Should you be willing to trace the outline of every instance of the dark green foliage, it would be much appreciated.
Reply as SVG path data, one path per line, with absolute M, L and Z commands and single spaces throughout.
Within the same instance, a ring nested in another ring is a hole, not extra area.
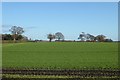
M 105 39 L 105 42 L 113 42 L 113 40 L 111 39 Z
M 13 40 L 13 38 L 11 34 L 2 34 L 2 40 Z
M 2 40 L 13 40 L 14 39 L 13 36 L 14 35 L 8 34 L 2 34 Z M 22 35 L 17 35 L 16 38 L 16 40 L 20 40 L 24 38 L 23 37 Z

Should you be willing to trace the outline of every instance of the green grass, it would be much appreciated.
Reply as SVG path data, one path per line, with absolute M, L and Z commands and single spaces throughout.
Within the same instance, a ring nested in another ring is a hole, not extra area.
M 2 47 L 3 53 L 2 57 L 3 63 L 3 68 L 10 67 L 16 67 L 21 68 L 25 67 L 30 68 L 61 68 L 59 69 L 70 68 L 68 69 L 76 68 L 78 69 L 86 67 L 89 68 L 109 67 L 116 68 L 118 67 L 118 44 L 116 43 L 105 43 L 85 42 L 49 42 L 45 42 L 35 43 L 29 42 L 27 43 L 19 43 L 3 44 Z

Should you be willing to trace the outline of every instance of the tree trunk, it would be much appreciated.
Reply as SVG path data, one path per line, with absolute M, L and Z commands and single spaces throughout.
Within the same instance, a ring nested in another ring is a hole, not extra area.
M 52 39 L 50 38 L 49 42 L 51 42 Z
M 14 42 L 16 42 L 16 34 L 14 34 Z

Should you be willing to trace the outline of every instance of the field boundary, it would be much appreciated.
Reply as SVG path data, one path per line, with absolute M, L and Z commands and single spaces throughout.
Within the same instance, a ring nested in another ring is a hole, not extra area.
M 66 69 L 58 70 L 52 69 L 54 70 L 50 69 L 2 69 L 3 74 L 2 75 L 3 78 L 28 78 L 26 77 L 33 78 L 119 78 L 120 72 L 120 70 L 116 69 L 94 69 L 96 70 L 90 69 L 92 70 L 88 69 L 90 70 L 86 69 L 88 70 L 82 69 L 84 70 L 70 69 Z

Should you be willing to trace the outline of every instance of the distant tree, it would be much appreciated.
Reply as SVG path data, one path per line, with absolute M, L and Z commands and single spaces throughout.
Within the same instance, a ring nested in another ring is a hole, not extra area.
M 22 35 L 17 35 L 16 38 L 16 40 L 20 40 L 24 38 L 23 37 Z
M 11 34 L 2 34 L 2 40 L 13 40 L 13 38 Z
M 90 34 L 86 34 L 86 39 L 91 41 L 95 41 L 95 36 L 94 36 Z
M 96 40 L 100 42 L 104 42 L 106 37 L 107 36 L 102 35 L 98 35 L 97 37 L 96 35 Z
M 13 37 L 14 39 L 13 38 L 14 42 L 15 42 L 18 35 L 22 35 L 20 34 L 24 33 L 24 31 L 22 27 L 12 26 L 10 30 L 8 31 L 11 31 L 12 35 L 13 33 Z
M 2 34 L 2 40 L 13 40 L 13 35 L 9 34 Z M 17 35 L 16 38 L 16 40 L 20 40 L 24 38 L 22 35 Z
M 48 34 L 47 37 L 49 40 L 50 43 L 52 40 L 53 39 L 55 39 L 55 35 L 51 34 Z
M 86 39 L 86 35 L 83 31 L 79 36 L 78 39 L 81 39 L 81 41 L 85 41 Z
M 105 39 L 105 42 L 113 42 L 113 40 L 111 39 Z
M 56 34 L 55 32 L 55 38 L 59 40 L 57 41 L 64 40 L 64 36 L 61 32 L 57 32 Z
M 110 39 L 106 39 L 106 36 L 104 35 L 99 35 L 95 36 L 88 33 L 86 35 L 85 32 L 83 32 L 79 35 L 78 39 L 81 39 L 81 41 L 92 41 L 105 42 L 112 42 L 114 40 Z

